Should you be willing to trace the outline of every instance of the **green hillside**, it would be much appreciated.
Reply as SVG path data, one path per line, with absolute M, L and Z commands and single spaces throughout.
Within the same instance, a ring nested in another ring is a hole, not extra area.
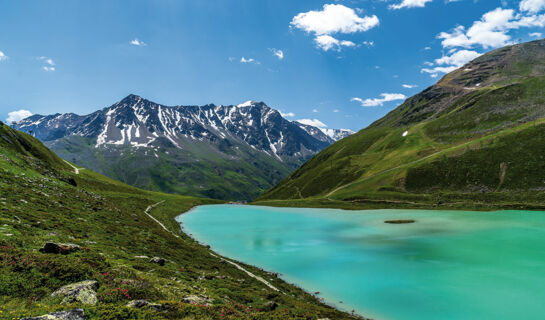
M 143 191 L 110 179 L 84 168 L 76 169 L 56 156 L 35 139 L 0 123 L 0 319 L 16 319 L 47 314 L 52 312 L 82 308 L 88 319 L 313 319 L 321 318 L 348 319 L 353 317 L 322 304 L 318 299 L 296 287 L 286 283 L 273 274 L 240 263 L 241 268 L 256 276 L 251 276 L 231 263 L 213 254 L 208 248 L 197 243 L 181 231 L 174 217 L 196 205 L 217 202 L 213 200 Z M 90 287 L 73 295 L 51 294 L 61 287 L 86 280 Z M 61 244 L 52 251 L 43 245 L 48 241 Z M 133 300 L 145 300 L 151 304 L 139 302 L 133 307 L 127 306 Z
M 327 206 L 349 208 L 384 207 L 432 207 L 492 209 L 497 208 L 545 208 L 545 39 L 502 48 L 486 54 L 445 76 L 435 85 L 408 99 L 400 106 L 365 129 L 332 145 L 312 158 L 298 170 L 259 198 L 258 203 L 276 205 L 311 206 Z

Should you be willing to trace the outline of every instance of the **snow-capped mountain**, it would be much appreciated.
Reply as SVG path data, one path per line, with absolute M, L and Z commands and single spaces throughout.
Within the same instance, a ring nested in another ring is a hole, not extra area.
M 340 140 L 354 133 L 355 132 L 349 129 L 336 129 L 322 128 L 309 125 L 296 121 L 292 121 L 297 125 L 304 130 L 309 134 L 318 140 L 330 143 Z
M 130 95 L 111 106 L 84 116 L 74 114 L 34 115 L 14 124 L 15 128 L 31 134 L 44 142 L 62 157 L 133 185 L 150 189 L 234 199 L 251 198 L 281 179 L 311 156 L 335 141 L 320 129 L 285 120 L 279 113 L 262 102 L 249 101 L 238 105 L 166 106 L 152 102 L 135 95 Z

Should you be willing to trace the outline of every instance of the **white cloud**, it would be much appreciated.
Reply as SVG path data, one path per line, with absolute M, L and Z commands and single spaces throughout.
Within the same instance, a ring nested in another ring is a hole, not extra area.
M 410 89 L 418 87 L 418 85 L 406 84 L 402 84 L 402 87 L 409 89 Z
M 0 51 L 0 61 L 7 60 L 8 57 L 3 53 L 5 52 Z
M 6 120 L 8 123 L 17 122 L 22 120 L 33 115 L 32 112 L 22 109 L 21 110 L 13 111 L 8 113 L 8 116 Z
M 482 54 L 475 51 L 467 50 L 460 50 L 456 51 L 449 56 L 444 56 L 440 58 L 435 60 L 435 63 L 439 65 L 450 65 L 456 67 L 460 67 L 472 60 L 480 56 Z
M 248 58 L 242 57 L 241 56 L 240 63 L 250 63 L 259 64 L 259 62 L 252 58 Z
M 294 27 L 315 35 L 315 42 L 320 49 L 327 51 L 331 49 L 340 50 L 341 47 L 352 47 L 356 45 L 351 41 L 343 40 L 339 40 L 331 36 L 333 34 L 348 34 L 366 31 L 378 25 L 380 21 L 376 15 L 360 17 L 355 10 L 340 4 L 324 4 L 322 11 L 311 11 L 300 13 L 293 18 L 290 25 Z
M 318 113 L 319 111 L 315 108 L 311 111 L 314 113 Z
M 307 125 L 314 126 L 320 128 L 325 128 L 328 126 L 325 124 L 317 119 L 300 119 L 295 121 Z
M 47 72 L 51 72 L 56 70 L 54 61 L 50 58 L 43 56 L 42 56 L 37 59 L 44 61 L 43 62 L 47 64 L 44 66 L 42 66 L 42 69 Z
M 428 51 L 426 50 L 431 50 L 431 47 L 428 46 L 423 49 L 425 50 Z
M 345 40 L 341 40 L 341 41 L 329 35 L 320 35 L 315 38 L 315 41 L 318 47 L 325 51 L 327 51 L 331 49 L 338 51 L 344 46 L 345 47 L 351 47 L 355 46 L 355 43 Z
M 423 7 L 427 4 L 426 3 L 433 1 L 431 0 L 404 0 L 400 3 L 395 5 L 390 5 L 389 8 L 392 9 L 411 8 L 419 7 Z
M 146 46 L 147 44 L 143 41 L 142 41 L 137 38 L 136 38 L 132 40 L 131 39 L 130 44 L 137 46 Z
M 526 11 L 535 13 L 545 9 L 545 0 L 522 0 L 519 5 L 520 10 L 522 11 Z
M 448 67 L 443 67 L 425 68 L 421 69 L 421 72 L 424 73 L 428 73 L 430 74 L 432 78 L 436 78 L 438 75 L 438 73 L 448 73 L 453 71 L 457 69 L 457 67 L 453 66 L 446 66 Z
M 365 46 L 369 46 L 370 47 L 374 46 L 374 41 L 363 41 L 363 43 Z
M 458 26 L 450 32 L 441 32 L 437 37 L 442 40 L 442 44 L 444 48 L 452 48 L 457 47 L 470 48 L 474 46 L 480 46 L 484 48 L 494 48 L 510 44 L 511 42 L 511 36 L 507 33 L 513 29 L 518 29 L 524 27 L 541 27 L 545 26 L 545 14 L 541 15 L 530 15 L 516 14 L 513 9 L 497 8 L 486 13 L 468 29 L 463 26 Z
M 286 113 L 280 112 L 281 116 L 284 117 L 293 117 L 296 115 L 292 112 L 288 112 Z
M 341 110 L 337 109 L 334 109 L 333 112 L 335 113 L 337 113 Z
M 356 97 L 352 98 L 351 101 L 355 101 L 361 103 L 362 106 L 367 107 L 381 106 L 386 102 L 388 102 L 398 100 L 403 100 L 407 98 L 405 95 L 398 93 L 382 93 L 380 98 L 373 98 L 363 99 Z
M 531 37 L 540 38 L 542 37 L 542 33 L 538 32 L 532 32 L 534 33 L 530 33 L 529 36 Z
M 270 49 L 274 56 L 275 56 L 280 60 L 282 60 L 284 57 L 284 52 L 282 50 L 273 48 L 271 49 Z

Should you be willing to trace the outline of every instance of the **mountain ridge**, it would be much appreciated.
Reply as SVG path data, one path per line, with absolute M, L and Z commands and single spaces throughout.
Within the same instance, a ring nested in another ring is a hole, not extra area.
M 132 94 L 110 106 L 82 116 L 71 113 L 44 116 L 34 115 L 16 123 L 14 127 L 35 136 L 63 158 L 129 184 L 151 190 L 233 200 L 250 199 L 279 181 L 315 153 L 332 143 L 333 139 L 325 134 L 319 140 L 300 127 L 298 123 L 287 120 L 276 110 L 269 107 L 263 102 L 248 101 L 239 105 L 165 106 Z

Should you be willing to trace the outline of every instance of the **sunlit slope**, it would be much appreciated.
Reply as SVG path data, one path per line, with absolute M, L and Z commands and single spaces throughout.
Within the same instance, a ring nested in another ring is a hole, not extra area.
M 496 50 L 480 57 L 444 77 L 435 85 L 412 97 L 383 118 L 357 133 L 336 143 L 315 156 L 289 177 L 260 197 L 259 201 L 291 199 L 307 205 L 313 202 L 322 205 L 351 206 L 355 203 L 362 205 L 372 203 L 413 206 L 445 205 L 466 207 L 479 206 L 541 206 L 545 197 L 541 191 L 545 186 L 545 128 L 542 123 L 545 116 L 545 41 L 541 40 Z
M 277 275 L 240 263 L 238 268 L 182 232 L 174 217 L 196 205 L 220 202 L 215 200 L 145 191 L 105 177 L 86 168 L 76 168 L 57 157 L 36 139 L 0 123 L 0 319 L 14 319 L 82 308 L 87 319 L 298 319 L 309 318 L 352 319 L 356 318 L 321 303 L 317 298 L 281 280 Z M 61 303 L 64 298 L 51 294 L 61 287 L 84 281 L 96 283 L 91 292 L 85 290 L 86 298 L 95 295 L 96 299 L 80 299 L 67 304 Z M 79 250 L 62 254 L 40 251 L 46 242 L 79 246 Z M 155 305 L 138 308 L 127 306 L 132 300 L 144 300 Z

